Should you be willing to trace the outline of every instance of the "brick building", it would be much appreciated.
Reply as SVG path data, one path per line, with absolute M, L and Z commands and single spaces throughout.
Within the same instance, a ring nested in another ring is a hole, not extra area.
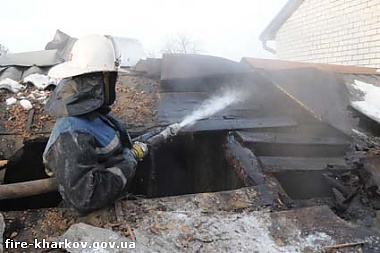
M 264 48 L 275 53 L 278 59 L 348 65 L 353 65 L 380 68 L 380 0 L 289 0 L 282 9 L 275 17 L 265 29 L 260 36 Z M 267 45 L 267 41 L 275 41 L 276 50 L 274 50 Z

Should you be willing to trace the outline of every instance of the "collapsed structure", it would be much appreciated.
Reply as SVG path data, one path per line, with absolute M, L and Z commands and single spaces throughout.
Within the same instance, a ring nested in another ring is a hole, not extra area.
M 245 58 L 240 63 L 216 57 L 201 55 L 165 55 L 160 59 L 142 60 L 133 68 L 119 75 L 117 100 L 113 107 L 113 113 L 127 124 L 133 137 L 179 122 L 201 105 L 204 100 L 226 90 L 238 90 L 245 94 L 238 102 L 211 116 L 181 130 L 179 134 L 152 152 L 150 158 L 140 164 L 129 196 L 109 207 L 84 217 L 76 217 L 70 210 L 58 207 L 61 198 L 57 192 L 17 199 L 1 200 L 1 205 L 5 237 L 16 241 L 51 240 L 110 240 L 104 237 L 82 236 L 96 230 L 93 226 L 115 231 L 126 241 L 136 241 L 136 251 L 141 252 L 169 251 L 174 252 L 200 251 L 211 252 L 229 251 L 260 252 L 336 252 L 375 252 L 379 250 L 378 214 L 379 200 L 377 171 L 379 167 L 378 106 L 368 95 L 365 88 L 380 89 L 380 75 L 375 69 Z M 44 99 L 30 98 L 29 94 L 36 94 L 36 86 L 26 85 L 15 98 L 19 102 L 28 96 L 33 107 L 25 110 L 20 103 L 6 105 L 5 101 L 15 94 L 3 92 L 1 104 L 2 159 L 10 161 L 3 167 L 5 184 L 46 178 L 42 162 L 42 153 L 54 120 L 43 112 L 43 100 L 49 96 L 49 91 L 42 88 Z M 108 252 L 124 252 L 114 248 Z

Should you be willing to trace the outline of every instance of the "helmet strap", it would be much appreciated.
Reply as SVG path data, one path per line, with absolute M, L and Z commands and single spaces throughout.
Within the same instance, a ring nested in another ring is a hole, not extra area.
M 117 76 L 117 72 L 103 72 L 103 77 L 104 97 L 104 104 L 108 106 L 109 105 L 113 104 L 115 100 L 115 88 Z
M 110 78 L 109 72 L 103 72 L 103 76 L 104 92 L 104 100 L 105 98 L 104 104 L 109 105 L 110 103 L 110 80 L 109 76 Z

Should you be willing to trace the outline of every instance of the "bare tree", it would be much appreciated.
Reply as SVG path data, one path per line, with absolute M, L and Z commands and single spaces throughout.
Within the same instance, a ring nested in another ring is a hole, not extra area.
M 156 58 L 156 51 L 154 49 L 150 49 L 146 51 L 146 53 L 147 57 L 152 58 Z
M 184 34 L 179 34 L 172 38 L 167 40 L 162 51 L 162 53 L 169 54 L 195 54 L 200 53 L 200 50 L 197 42 L 192 39 L 191 37 Z
M 10 50 L 1 44 L 0 45 L 0 56 L 1 56 L 8 53 L 9 51 Z

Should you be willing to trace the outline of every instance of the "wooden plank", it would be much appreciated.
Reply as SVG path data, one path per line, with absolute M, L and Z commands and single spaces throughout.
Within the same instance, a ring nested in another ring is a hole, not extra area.
M 29 111 L 28 116 L 26 124 L 26 130 L 28 133 L 31 129 L 31 126 L 33 122 L 35 111 L 36 110 L 32 109 L 30 110 Z
M 286 171 L 290 170 L 295 171 L 326 170 L 328 167 L 334 170 L 341 168 L 345 168 L 346 164 L 344 157 L 286 157 L 264 156 L 260 156 L 259 159 L 263 166 L 265 171 Z
M 243 142 L 250 143 L 263 143 L 286 144 L 306 144 L 340 145 L 338 144 L 345 145 L 349 145 L 350 143 L 346 138 L 334 136 L 307 135 L 301 135 L 297 133 L 256 133 L 241 131 L 236 132 Z
M 333 157 L 344 156 L 348 149 L 349 145 L 335 144 L 337 145 L 331 144 L 328 145 L 324 144 L 301 144 L 297 143 L 293 144 L 283 143 L 246 143 L 247 146 L 252 149 L 256 156 L 273 156 L 296 157 Z
M 330 171 L 337 174 L 345 173 L 351 169 L 345 165 L 346 163 L 343 157 L 276 157 L 260 156 L 259 159 L 263 167 L 263 172 L 271 174 L 275 176 L 289 196 L 293 199 L 302 199 L 332 197 L 331 186 L 324 176 L 324 174 Z
M 344 156 L 348 149 L 350 144 L 349 140 L 343 136 L 332 136 L 310 135 L 306 135 L 295 133 L 283 133 L 265 132 L 256 133 L 245 131 L 237 131 L 237 137 L 240 141 L 245 143 L 248 147 L 252 149 L 257 156 L 273 156 L 296 157 L 335 157 Z
M 273 128 L 286 127 L 290 127 L 298 125 L 294 120 L 286 117 L 275 117 L 273 118 L 268 118 L 246 119 L 223 119 L 225 118 L 202 120 L 198 121 L 194 126 L 185 127 L 180 131 L 187 132 L 213 131 L 220 130 L 225 130 L 248 129 Z

